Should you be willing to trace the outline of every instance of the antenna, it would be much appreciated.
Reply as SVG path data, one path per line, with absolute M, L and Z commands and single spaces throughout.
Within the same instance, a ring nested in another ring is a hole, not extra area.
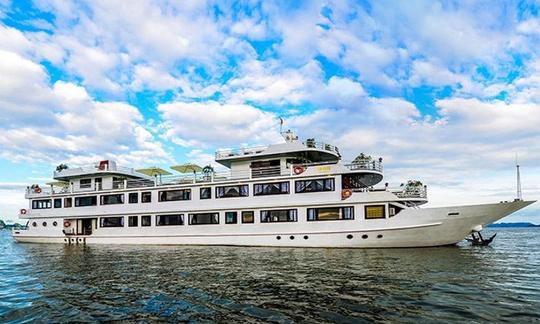
M 280 134 L 283 134 L 282 127 L 283 129 L 284 119 L 281 117 L 279 117 L 280 121 Z
M 516 201 L 521 201 L 523 200 L 522 196 L 522 192 L 520 174 L 520 167 L 518 163 L 518 156 L 516 152 L 516 167 L 517 175 L 516 173 L 517 179 L 517 194 Z

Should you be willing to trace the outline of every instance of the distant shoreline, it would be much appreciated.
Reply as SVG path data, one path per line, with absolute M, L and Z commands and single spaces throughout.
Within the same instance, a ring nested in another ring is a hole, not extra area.
M 528 222 L 516 222 L 514 223 L 496 223 L 488 225 L 489 228 L 522 228 L 524 227 L 533 228 L 535 227 L 540 228 L 540 225 L 536 225 L 532 223 Z

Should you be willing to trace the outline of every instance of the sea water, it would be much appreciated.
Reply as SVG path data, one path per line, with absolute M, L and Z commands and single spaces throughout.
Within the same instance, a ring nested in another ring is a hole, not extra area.
M 482 321 L 534 322 L 540 319 L 540 228 L 524 228 L 520 229 L 497 229 L 498 235 L 490 247 L 471 247 L 465 241 L 457 246 L 433 248 L 369 249 L 278 248 L 102 245 L 70 246 L 51 244 L 20 244 L 13 242 L 10 231 L 0 231 L 0 322 L 136 321 L 257 322 L 347 322 L 352 323 L 378 321 L 433 322 Z

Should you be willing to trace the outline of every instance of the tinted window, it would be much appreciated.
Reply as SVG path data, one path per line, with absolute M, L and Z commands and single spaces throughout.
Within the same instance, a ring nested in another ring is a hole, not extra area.
M 62 199 L 54 199 L 54 208 L 61 208 L 62 206 Z
M 307 211 L 307 221 L 332 220 L 349 220 L 354 219 L 354 207 L 343 207 L 341 208 L 338 207 L 334 208 L 309 208 Z
M 228 224 L 236 224 L 237 222 L 237 212 L 226 212 L 225 215 L 225 223 Z
M 334 178 L 328 179 L 322 179 L 304 180 L 300 180 L 295 182 L 295 192 L 298 193 L 315 192 L 330 191 L 334 191 Z
M 64 201 L 64 208 L 71 208 L 72 206 L 72 198 L 65 198 Z
M 81 179 L 80 182 L 80 188 L 83 189 L 87 188 L 91 188 L 91 179 Z
M 207 187 L 205 188 L 201 188 L 200 191 L 200 199 L 211 199 L 211 188 Z
M 248 185 L 239 185 L 237 186 L 228 186 L 216 187 L 216 198 L 241 197 L 245 197 L 249 195 L 249 192 Z
M 157 215 L 156 218 L 156 225 L 159 226 L 183 225 L 184 223 L 183 214 L 180 214 L 176 215 Z
M 129 216 L 128 219 L 128 226 L 131 227 L 137 227 L 138 225 L 138 216 Z
M 295 209 L 290 209 L 286 210 L 265 210 L 261 211 L 261 221 L 262 223 L 273 222 L 296 222 L 297 220 L 297 210 Z
M 159 192 L 159 201 L 173 201 L 186 200 L 190 200 L 191 198 L 191 190 L 189 189 L 184 189 L 180 190 L 162 191 Z
M 138 203 L 138 193 L 136 192 L 132 193 L 129 193 L 128 198 L 129 203 Z
M 141 226 L 145 227 L 150 226 L 151 226 L 151 216 L 141 216 Z
M 189 224 L 191 225 L 212 224 L 219 224 L 219 214 L 217 213 L 202 213 L 198 214 L 189 214 Z
M 124 225 L 124 217 L 104 217 L 100 218 L 100 227 L 123 227 Z
M 141 202 L 144 203 L 150 203 L 151 201 L 151 192 L 142 192 L 141 195 Z
M 52 203 L 50 199 L 45 199 L 47 200 L 33 200 L 32 203 L 32 209 L 48 209 L 52 207 Z
M 254 212 L 252 211 L 243 211 L 242 214 L 242 223 L 254 223 Z
M 76 197 L 75 200 L 75 207 L 92 206 L 96 206 L 97 204 L 97 196 L 89 196 L 85 197 Z
M 272 183 L 258 184 L 254 184 L 254 191 L 253 191 L 255 196 L 264 195 L 287 194 L 289 193 L 289 183 L 288 181 L 286 182 L 278 182 Z
M 102 195 L 100 199 L 101 199 L 101 205 L 121 204 L 125 203 L 124 202 L 124 195 L 122 194 L 115 194 L 111 195 Z

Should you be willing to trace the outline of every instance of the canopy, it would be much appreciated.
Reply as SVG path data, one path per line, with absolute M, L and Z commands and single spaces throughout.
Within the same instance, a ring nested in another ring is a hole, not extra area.
M 172 169 L 181 173 L 192 173 L 201 172 L 203 168 L 195 164 L 189 163 L 186 164 L 174 166 L 171 166 L 171 170 Z
M 150 176 L 154 176 L 171 175 L 172 173 L 158 167 L 148 167 L 150 168 L 145 168 L 136 170 L 137 172 Z
M 49 186 L 61 187 L 65 187 L 69 186 L 69 182 L 61 181 L 52 181 L 54 182 L 49 182 L 45 184 Z

